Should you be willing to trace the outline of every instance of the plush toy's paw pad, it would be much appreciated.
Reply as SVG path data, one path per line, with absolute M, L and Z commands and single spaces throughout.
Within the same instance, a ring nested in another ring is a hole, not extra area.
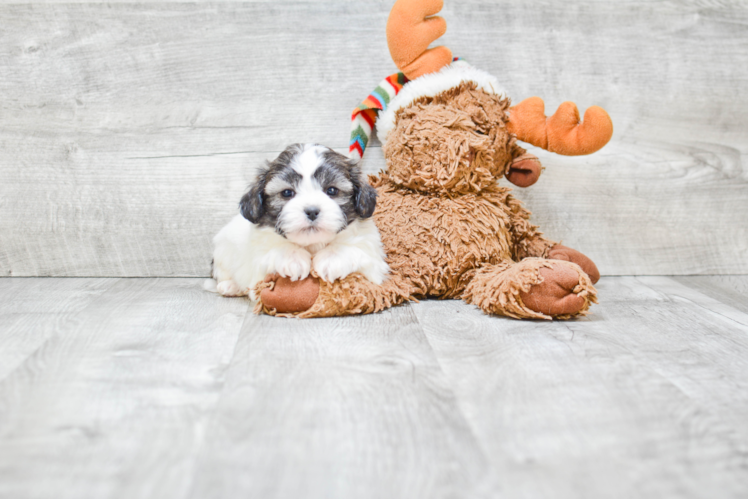
M 548 254 L 548 258 L 556 260 L 560 260 L 572 262 L 578 265 L 589 277 L 593 284 L 597 283 L 600 277 L 599 270 L 592 260 L 580 252 L 571 248 L 561 245 L 556 245 L 551 248 Z
M 558 262 L 551 268 L 541 268 L 539 272 L 543 282 L 532 286 L 528 292 L 521 292 L 520 296 L 525 306 L 535 311 L 549 316 L 572 315 L 582 311 L 586 302 L 584 298 L 578 295 L 579 277 L 578 271 L 573 267 Z
M 297 313 L 305 311 L 312 307 L 316 301 L 319 294 L 320 286 L 318 279 L 310 276 L 300 280 L 294 281 L 288 278 L 277 275 L 270 275 L 265 278 L 264 282 L 273 282 L 274 286 L 263 288 L 260 293 L 260 299 L 263 305 L 269 309 L 274 309 L 279 313 Z
M 244 296 L 248 294 L 248 291 L 239 287 L 233 280 L 226 280 L 221 282 L 216 285 L 216 291 L 223 296 L 232 297 L 240 296 Z
M 308 251 L 302 248 L 298 248 L 286 253 L 277 269 L 278 273 L 283 277 L 288 278 L 292 281 L 300 280 L 308 277 L 311 270 L 311 256 Z
M 519 187 L 528 187 L 534 184 L 539 178 L 542 170 L 542 166 L 538 158 L 533 155 L 527 153 L 515 159 L 510 165 L 505 176 L 511 183 Z

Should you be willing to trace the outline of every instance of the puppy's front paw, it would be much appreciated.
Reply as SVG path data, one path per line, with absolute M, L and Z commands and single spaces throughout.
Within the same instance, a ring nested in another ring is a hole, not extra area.
M 218 292 L 220 294 L 227 297 L 231 297 L 244 296 L 248 294 L 248 290 L 243 289 L 232 280 L 226 280 L 221 282 L 216 285 L 216 289 Z
M 306 278 L 309 274 L 311 269 L 311 254 L 306 250 L 302 248 L 295 248 L 285 253 L 279 260 L 276 271 L 282 276 L 288 278 L 292 281 L 295 281 Z
M 332 282 L 338 279 L 342 279 L 356 270 L 356 265 L 342 252 L 335 251 L 334 249 L 323 249 L 314 256 L 313 263 L 314 270 L 321 279 L 327 282 Z

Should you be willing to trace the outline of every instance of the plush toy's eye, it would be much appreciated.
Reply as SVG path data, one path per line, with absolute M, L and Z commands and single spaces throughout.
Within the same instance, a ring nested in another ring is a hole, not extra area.
M 292 190 L 290 189 L 286 189 L 281 192 L 281 196 L 285 198 L 292 198 L 295 194 L 296 193 Z
M 338 188 L 334 187 L 329 187 L 328 189 L 327 187 L 326 194 L 329 196 L 333 196 L 337 195 L 339 191 Z

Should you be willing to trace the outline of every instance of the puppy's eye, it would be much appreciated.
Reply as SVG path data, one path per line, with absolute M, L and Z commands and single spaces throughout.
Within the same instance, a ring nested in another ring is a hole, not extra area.
M 334 187 L 329 187 L 328 189 L 327 187 L 326 194 L 329 196 L 333 196 L 337 195 L 339 191 L 338 188 Z
M 281 192 L 281 196 L 285 198 L 292 198 L 295 194 L 296 193 L 292 190 L 290 189 L 286 189 Z

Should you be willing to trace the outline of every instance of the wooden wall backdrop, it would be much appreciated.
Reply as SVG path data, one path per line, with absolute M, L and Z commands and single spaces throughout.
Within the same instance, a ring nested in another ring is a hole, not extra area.
M 205 276 L 209 270 L 211 237 L 232 215 L 254 167 L 292 142 L 313 141 L 346 150 L 350 110 L 393 70 L 383 33 L 391 1 L 293 2 L 274 0 L 233 3 L 89 3 L 24 2 L 0 5 L 0 276 Z M 589 157 L 569 158 L 538 152 L 547 168 L 538 185 L 518 191 L 548 235 L 590 254 L 605 275 L 748 273 L 748 175 L 744 167 L 748 146 L 748 3 L 727 1 L 541 1 L 445 0 L 449 31 L 441 40 L 458 55 L 497 76 L 515 100 L 539 94 L 551 109 L 569 99 L 585 108 L 596 103 L 608 109 L 615 123 L 614 141 L 602 151 Z M 372 172 L 384 166 L 380 148 L 370 147 L 364 164 Z

